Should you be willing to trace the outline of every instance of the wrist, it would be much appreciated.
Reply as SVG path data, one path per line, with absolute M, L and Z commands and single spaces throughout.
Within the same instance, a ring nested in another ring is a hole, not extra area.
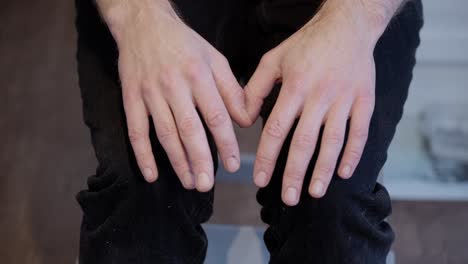
M 387 26 L 397 9 L 396 2 L 401 2 L 401 0 L 326 0 L 318 13 L 319 17 L 324 17 L 331 16 L 340 17 L 339 21 L 345 25 L 337 25 L 346 28 L 352 32 L 363 42 L 368 43 L 372 48 L 376 43 L 385 30 Z
M 137 1 L 115 0 L 96 0 L 101 16 L 107 25 L 113 36 L 117 41 L 128 30 L 134 30 L 134 27 L 146 23 L 150 19 L 167 16 L 178 17 L 168 0 L 141 0 Z
M 387 27 L 393 17 L 397 11 L 400 3 L 404 1 L 401 0 L 362 0 L 358 1 L 367 22 L 371 29 L 377 37 L 377 40 L 381 36 Z

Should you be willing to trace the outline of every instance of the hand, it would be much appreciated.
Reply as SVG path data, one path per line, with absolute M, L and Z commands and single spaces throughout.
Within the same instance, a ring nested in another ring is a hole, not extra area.
M 140 169 L 146 180 L 150 182 L 156 180 L 158 174 L 157 167 L 151 147 L 149 135 L 149 121 L 148 114 L 152 116 L 157 136 L 167 154 L 174 169 L 186 189 L 195 188 L 200 191 L 209 191 L 213 185 L 214 177 L 213 162 L 205 131 L 197 110 L 198 109 L 212 134 L 221 157 L 227 170 L 233 172 L 239 168 L 240 155 L 230 116 L 240 124 L 249 124 L 248 116 L 245 110 L 243 91 L 234 77 L 226 59 L 204 39 L 182 22 L 172 9 L 162 5 L 160 1 L 127 2 L 125 9 L 120 10 L 120 18 L 108 19 L 111 31 L 117 43 L 119 51 L 119 72 L 122 85 L 123 100 L 127 121 L 129 137 Z
M 311 183 L 308 189 L 311 196 L 319 198 L 324 195 L 334 173 L 338 157 L 344 141 L 347 119 L 351 117 L 349 137 L 339 169 L 339 175 L 344 179 L 350 178 L 360 159 L 367 139 L 370 120 L 374 109 L 375 93 L 375 69 L 373 57 L 373 50 L 378 37 L 374 32 L 380 32 L 370 27 L 368 21 L 364 21 L 364 16 L 356 12 L 357 8 L 333 7 L 329 4 L 325 4 L 319 14 L 302 28 L 278 46 L 264 55 L 245 89 L 248 111 L 252 120 L 257 117 L 264 99 L 270 92 L 275 82 L 282 80 L 282 87 L 274 107 L 266 123 L 261 136 L 254 167 L 254 182 L 260 187 L 265 187 L 270 179 L 283 143 L 295 120 L 299 116 L 299 121 L 293 136 L 283 177 L 282 200 L 287 204 L 292 206 L 298 203 L 306 171 L 317 144 L 318 137 L 321 126 L 325 125 L 320 151 L 313 173 Z

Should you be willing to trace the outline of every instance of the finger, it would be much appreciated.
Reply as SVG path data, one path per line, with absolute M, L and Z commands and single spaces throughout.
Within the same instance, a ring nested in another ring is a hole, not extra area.
M 191 82 L 194 87 L 194 92 L 193 92 L 196 103 L 208 127 L 212 134 L 219 153 L 225 167 L 228 171 L 233 172 L 238 171 L 240 164 L 240 156 L 239 149 L 232 122 L 220 95 L 217 90 L 211 73 L 207 72 L 201 72 L 199 77 Z
M 301 98 L 289 93 L 285 90 L 282 90 L 279 95 L 276 103 L 263 129 L 260 141 L 258 148 L 254 166 L 254 182 L 259 187 L 264 187 L 269 183 L 272 174 L 275 167 L 278 156 L 284 142 L 299 112 L 302 103 Z
M 263 56 L 256 70 L 252 76 L 244 89 L 245 94 L 247 111 L 249 115 L 251 120 L 255 120 L 258 116 L 264 99 L 269 95 L 275 83 L 281 76 L 281 72 L 279 68 L 279 60 L 274 53 L 273 54 L 271 51 Z
M 128 135 L 139 167 L 146 181 L 151 182 L 155 181 L 158 176 L 157 166 L 155 160 L 151 147 L 151 144 L 149 136 L 149 121 L 147 111 L 143 100 L 138 96 L 127 89 L 123 89 L 124 97 L 124 107 L 127 121 Z
M 305 175 L 313 154 L 315 150 L 320 129 L 326 110 L 320 103 L 315 101 L 313 102 L 307 103 L 301 116 L 293 136 L 288 154 L 288 156 L 283 179 L 282 197 L 284 202 L 288 205 L 293 206 L 298 203 Z
M 177 86 L 177 92 L 178 93 L 168 97 L 169 105 L 174 115 L 179 134 L 189 159 L 191 167 L 195 177 L 195 185 L 197 190 L 203 192 L 209 191 L 213 185 L 214 170 L 212 157 L 204 127 L 196 110 L 190 92 L 181 92 L 184 91 L 190 91 L 187 84 L 182 81 Z
M 320 151 L 313 173 L 311 182 L 309 188 L 309 192 L 313 197 L 318 198 L 322 197 L 325 193 L 327 189 L 335 170 L 337 160 L 343 144 L 347 118 L 349 114 L 349 107 L 345 103 L 339 102 L 334 105 L 326 118 L 324 131 L 321 144 Z
M 350 129 L 347 142 L 341 162 L 339 172 L 340 177 L 347 179 L 351 177 L 361 158 L 368 137 L 369 127 L 374 107 L 374 102 L 375 100 L 373 96 L 365 97 L 358 98 L 353 106 L 350 124 Z
M 178 176 L 181 182 L 186 189 L 193 189 L 195 186 L 195 181 L 191 172 L 189 162 L 178 133 L 176 123 L 169 107 L 162 96 L 162 95 L 153 92 L 146 97 L 146 104 L 149 108 L 153 118 L 156 134 L 168 157 L 174 170 Z
M 212 67 L 213 76 L 215 80 L 218 90 L 223 100 L 230 115 L 236 123 L 243 127 L 247 127 L 251 125 L 254 121 L 250 119 L 246 108 L 244 92 L 237 80 L 233 74 L 228 62 L 223 56 L 222 59 L 214 60 Z

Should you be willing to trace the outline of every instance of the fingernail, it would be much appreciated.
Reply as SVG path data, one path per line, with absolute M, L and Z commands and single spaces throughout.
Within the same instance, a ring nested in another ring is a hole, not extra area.
M 312 186 L 311 189 L 311 194 L 317 197 L 320 197 L 322 195 L 324 188 L 324 186 L 322 182 L 320 181 L 315 181 Z
M 285 193 L 284 199 L 285 197 L 285 202 L 289 205 L 295 205 L 297 202 L 297 189 L 293 187 L 288 187 Z
M 154 175 L 152 169 L 148 168 L 144 168 L 142 172 L 144 177 L 147 181 L 153 181 L 154 179 Z
M 227 170 L 231 172 L 237 171 L 239 168 L 239 162 L 236 158 L 232 157 L 231 157 L 227 159 L 226 164 Z
M 266 186 L 267 182 L 267 177 L 265 172 L 262 171 L 258 173 L 257 174 L 255 178 L 255 184 L 260 187 L 262 187 Z
M 343 167 L 342 172 L 342 176 L 346 178 L 349 178 L 350 176 L 351 170 L 351 166 L 347 164 Z
M 199 189 L 205 190 L 209 189 L 211 181 L 207 173 L 200 173 L 198 176 L 198 185 L 197 183 Z
M 187 188 L 193 189 L 194 187 L 194 182 L 193 175 L 189 172 L 188 172 L 184 174 L 184 181 Z

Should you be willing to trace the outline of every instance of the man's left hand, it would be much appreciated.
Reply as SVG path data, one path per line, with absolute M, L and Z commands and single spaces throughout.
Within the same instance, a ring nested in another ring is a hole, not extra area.
M 253 121 L 258 117 L 263 100 L 270 92 L 276 82 L 282 81 L 282 88 L 262 133 L 254 167 L 254 180 L 257 186 L 264 187 L 269 183 L 281 148 L 296 119 L 299 118 L 292 140 L 283 177 L 282 200 L 288 205 L 294 206 L 298 203 L 306 171 L 318 142 L 320 128 L 324 124 L 324 131 L 320 147 L 320 152 L 312 175 L 312 179 L 308 190 L 311 196 L 319 198 L 324 195 L 334 174 L 340 152 L 343 146 L 347 121 L 350 116 L 350 130 L 344 153 L 338 168 L 338 175 L 345 179 L 351 177 L 360 159 L 367 140 L 370 121 L 373 113 L 375 98 L 375 68 L 373 56 L 374 47 L 378 38 L 369 22 L 357 12 L 358 8 L 335 7 L 325 4 L 316 16 L 298 31 L 275 48 L 263 56 L 255 72 L 246 86 L 245 91 L 248 112 Z

